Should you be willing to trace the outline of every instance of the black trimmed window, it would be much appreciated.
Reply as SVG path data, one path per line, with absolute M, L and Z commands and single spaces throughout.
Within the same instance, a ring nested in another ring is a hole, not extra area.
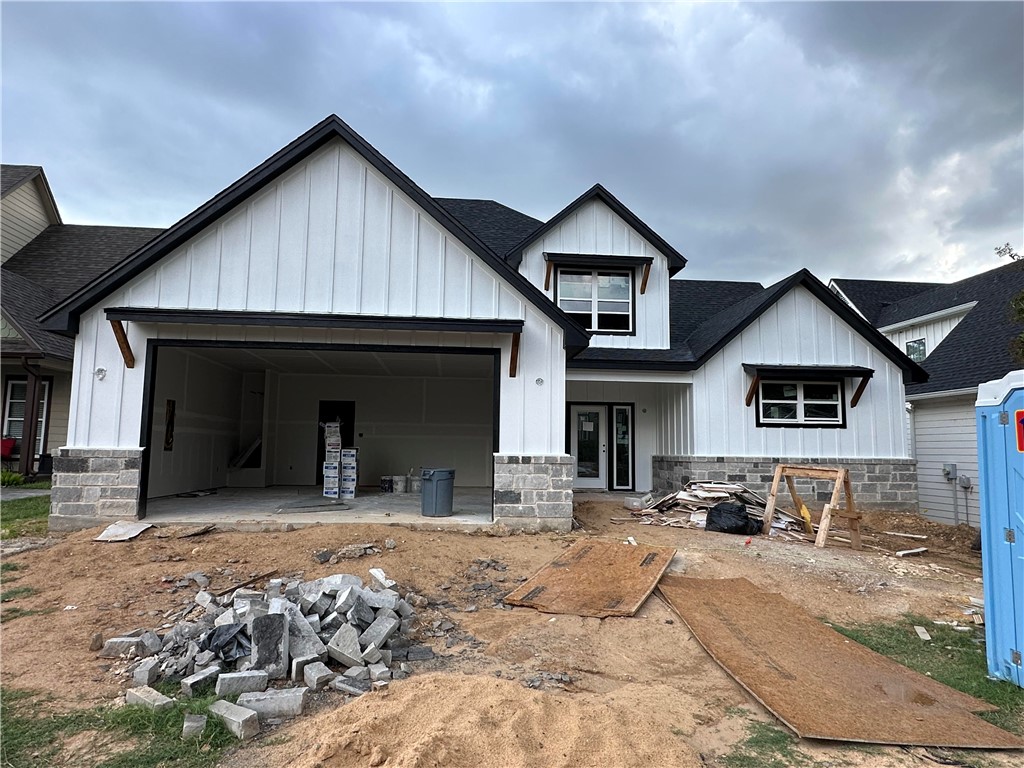
M 906 355 L 912 360 L 919 363 L 925 360 L 927 353 L 926 344 L 926 340 L 923 338 L 905 342 Z
M 596 333 L 615 334 L 633 334 L 635 330 L 634 275 L 632 270 L 596 270 L 560 267 L 557 273 L 557 303 L 560 308 L 584 327 Z
M 795 381 L 761 380 L 758 389 L 758 426 L 810 426 L 845 427 L 845 407 L 842 381 Z
M 23 377 L 8 377 L 5 382 L 4 393 L 2 434 L 4 438 L 10 437 L 17 440 L 17 451 L 20 452 L 24 430 L 24 424 L 27 408 L 27 379 Z M 51 384 L 50 377 L 40 380 L 36 443 L 36 454 L 45 453 L 49 411 Z

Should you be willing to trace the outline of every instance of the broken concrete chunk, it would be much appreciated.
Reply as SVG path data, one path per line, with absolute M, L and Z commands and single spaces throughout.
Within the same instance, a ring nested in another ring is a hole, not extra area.
M 194 599 L 195 603 L 202 607 L 206 608 L 212 604 L 214 600 L 214 596 L 210 593 L 204 590 L 197 593 Z
M 370 688 L 363 689 L 354 681 L 348 680 L 341 678 L 337 678 L 329 685 L 334 689 L 349 695 L 360 696 L 368 691 Z
M 294 657 L 291 662 L 291 670 L 290 679 L 295 682 L 302 682 L 304 668 L 309 664 L 322 660 L 320 656 L 316 655 L 306 655 L 308 656 Z
M 212 651 L 206 650 L 208 651 L 201 651 L 195 655 L 194 659 L 195 667 L 204 668 L 213 663 L 217 655 Z
M 329 613 L 333 610 L 333 606 L 335 602 L 335 596 L 325 593 L 317 600 L 313 604 L 309 612 L 318 616 Z
M 159 660 L 151 657 L 144 660 L 137 666 L 133 672 L 133 680 L 139 686 L 151 686 L 160 676 Z
M 391 673 L 386 664 L 377 663 L 369 665 L 370 680 L 374 682 L 391 679 Z
M 358 624 L 364 626 L 369 626 L 376 619 L 373 609 L 368 606 L 360 596 L 357 596 L 354 602 L 353 607 L 346 612 L 346 618 L 350 624 Z
M 131 654 L 138 655 L 142 645 L 139 637 L 127 637 L 124 636 L 107 639 L 99 653 L 100 658 L 116 658 L 125 654 Z
M 395 586 L 396 582 L 388 578 L 383 570 L 379 568 L 372 568 L 368 570 L 370 575 L 376 584 L 379 584 L 382 589 L 388 589 Z
M 371 642 L 364 650 L 362 654 L 362 659 L 368 663 L 375 663 L 380 661 L 382 657 L 381 651 Z
M 191 698 L 206 691 L 214 688 L 218 677 L 221 673 L 221 669 L 218 664 L 206 668 L 182 679 L 181 684 L 181 691 L 183 696 L 187 698 Z
M 422 661 L 434 659 L 434 653 L 432 649 L 426 646 L 411 646 L 407 649 L 406 658 L 410 661 Z
M 270 601 L 270 608 L 271 614 L 283 613 L 288 616 L 289 654 L 291 658 L 314 655 L 322 659 L 326 657 L 326 647 L 302 613 L 294 604 L 283 598 L 276 598 Z
M 254 668 L 267 671 L 271 680 L 285 677 L 289 670 L 289 644 L 288 617 L 281 612 L 253 618 L 251 628 L 251 640 L 252 644 L 251 657 Z
M 369 680 L 370 674 L 367 666 L 352 666 L 342 674 L 346 679 L 355 680 Z
M 311 627 L 315 633 L 319 634 L 321 630 L 321 616 L 315 613 L 304 616 L 304 617 Z
M 174 700 L 162 694 L 149 686 L 139 686 L 141 687 L 131 688 L 126 691 L 125 698 L 126 705 L 139 705 L 150 709 L 159 711 L 169 709 L 173 706 Z
M 227 609 L 218 615 L 214 622 L 214 626 L 222 626 L 237 623 L 241 620 L 240 619 L 236 612 L 232 609 Z
M 412 606 L 404 599 L 399 599 L 393 609 L 403 618 L 409 618 L 415 615 L 415 612 Z
M 216 681 L 215 693 L 219 697 L 251 692 L 258 692 L 266 690 L 268 684 L 269 676 L 265 670 L 251 670 L 221 674 Z
M 319 691 L 324 688 L 337 677 L 336 673 L 329 669 L 326 665 L 318 661 L 307 665 L 304 669 L 303 676 L 303 681 L 308 688 L 313 691 Z
M 258 714 L 253 710 L 219 699 L 209 706 L 209 712 L 218 718 L 233 735 L 242 740 L 246 740 L 258 734 L 260 729 Z
M 366 630 L 358 638 L 360 646 L 365 647 L 372 643 L 378 648 L 383 647 L 384 643 L 398 630 L 400 623 L 398 620 L 387 617 L 382 617 L 374 620 Z
M 140 656 L 149 656 L 160 652 L 162 648 L 163 642 L 159 636 L 154 632 L 150 631 L 146 631 L 139 636 L 140 647 L 138 651 Z
M 335 574 L 321 579 L 321 587 L 323 592 L 327 594 L 336 595 L 348 587 L 362 588 L 363 584 L 362 579 L 357 576 L 349 574 Z
M 102 633 L 96 632 L 91 637 L 89 647 L 89 651 L 99 651 L 103 648 L 104 642 Z
M 271 718 L 282 717 L 293 717 L 303 714 L 309 689 L 305 686 L 287 689 L 273 689 L 257 693 L 243 693 L 238 698 L 238 705 L 251 709 L 257 713 L 261 721 Z
M 181 736 L 182 740 L 197 739 L 201 737 L 205 729 L 207 721 L 207 716 L 203 715 L 186 714 L 185 717 Z
M 361 587 L 350 587 L 343 589 L 337 593 L 336 599 L 333 608 L 334 612 L 340 614 L 347 613 L 354 605 L 357 598 L 361 596 Z
M 332 612 L 321 619 L 318 634 L 329 632 L 332 634 L 345 622 L 343 616 L 336 612 Z
M 334 635 L 327 646 L 327 652 L 330 657 L 348 667 L 363 665 L 358 632 L 351 624 L 344 624 Z
M 401 599 L 397 593 L 391 590 L 383 590 L 375 592 L 367 590 L 364 590 L 362 594 L 363 601 L 370 607 L 374 609 L 386 609 L 393 610 Z

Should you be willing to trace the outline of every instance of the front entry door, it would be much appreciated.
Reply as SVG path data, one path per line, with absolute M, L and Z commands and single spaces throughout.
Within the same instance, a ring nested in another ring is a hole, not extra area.
M 573 487 L 603 489 L 608 488 L 607 477 L 607 452 L 606 405 L 572 405 L 570 417 L 570 452 L 576 459 L 576 474 Z

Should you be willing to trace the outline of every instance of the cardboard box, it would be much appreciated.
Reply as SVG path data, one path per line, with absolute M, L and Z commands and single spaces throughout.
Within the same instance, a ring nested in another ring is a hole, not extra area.
M 336 462 L 323 462 L 323 474 L 326 476 L 330 476 L 337 477 L 340 472 L 340 465 Z
M 327 449 L 325 455 L 325 462 L 333 462 L 337 463 L 341 461 L 341 451 L 338 449 Z
M 359 449 L 355 447 L 351 447 L 349 448 L 343 448 L 339 450 L 341 450 L 342 458 L 350 458 L 354 460 L 358 457 L 358 453 Z
M 325 476 L 324 481 L 324 489 L 333 488 L 338 488 L 340 485 L 340 481 L 338 477 L 333 477 Z
M 354 499 L 356 495 L 355 488 L 351 489 L 342 489 L 339 494 L 338 498 L 345 499 Z
M 339 498 L 339 489 L 335 488 L 324 488 L 323 492 L 323 496 L 327 498 Z M 351 496 L 347 498 L 352 498 Z

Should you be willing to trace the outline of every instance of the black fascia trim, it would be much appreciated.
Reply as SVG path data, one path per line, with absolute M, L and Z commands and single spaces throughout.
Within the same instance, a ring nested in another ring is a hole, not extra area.
M 619 370 L 642 371 L 648 370 L 688 372 L 701 367 L 695 363 L 687 361 L 640 361 L 618 360 L 583 360 L 575 359 L 567 361 L 567 368 L 593 370 Z
M 670 277 L 675 275 L 686 266 L 687 259 L 599 183 L 597 183 L 535 230 L 507 253 L 508 263 L 516 268 L 521 264 L 525 248 L 559 224 L 563 220 L 592 199 L 599 199 L 636 230 L 667 258 Z
M 837 295 L 820 282 L 810 271 L 804 268 L 777 284 L 772 290 L 772 295 L 757 310 L 746 317 L 713 345 L 695 363 L 698 368 L 724 347 L 770 307 L 799 284 L 805 287 L 816 297 L 903 371 L 904 384 L 927 382 L 928 374 L 923 368 L 908 357 Z
M 227 325 L 236 326 L 263 326 L 421 331 L 442 331 L 480 333 L 522 333 L 525 324 L 523 320 L 485 319 L 464 319 L 355 315 L 204 310 L 183 310 L 140 308 L 107 308 L 105 312 L 107 320 L 114 320 L 155 323 Z
M 598 254 L 577 254 L 544 252 L 544 260 L 556 265 L 573 266 L 624 268 L 633 269 L 647 265 L 653 264 L 653 257 L 631 256 Z
M 751 375 L 758 376 L 764 380 L 784 380 L 792 379 L 812 381 L 836 380 L 838 378 L 873 378 L 874 369 L 860 366 L 798 365 L 764 365 L 743 363 L 742 367 L 745 372 Z
M 48 330 L 77 332 L 79 315 L 123 285 L 222 216 L 260 188 L 271 182 L 334 138 L 340 138 L 354 148 L 362 157 L 480 258 L 565 331 L 564 346 L 566 350 L 580 350 L 588 347 L 591 334 L 562 312 L 535 286 L 487 246 L 466 227 L 336 115 L 330 115 L 315 126 L 194 211 L 166 230 L 119 264 L 48 311 L 41 319 Z

